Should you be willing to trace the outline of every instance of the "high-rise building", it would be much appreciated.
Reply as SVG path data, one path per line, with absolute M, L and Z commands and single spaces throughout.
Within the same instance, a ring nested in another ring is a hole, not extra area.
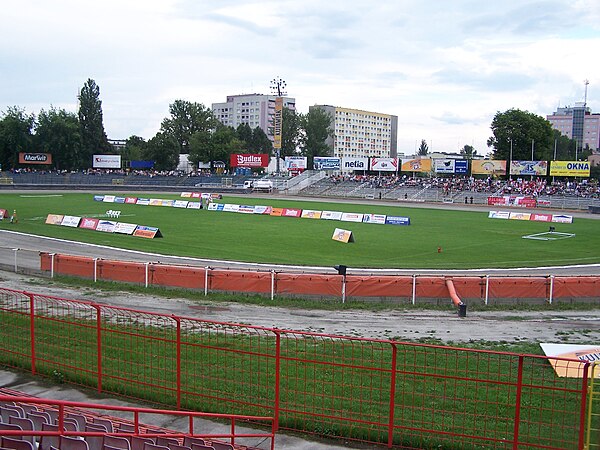
M 574 107 L 569 106 L 558 108 L 552 115 L 548 115 L 547 119 L 551 124 L 554 129 L 558 130 L 561 134 L 570 138 L 576 141 L 578 152 L 587 147 L 593 150 L 600 150 L 600 114 L 593 114 L 590 109 L 584 102 L 577 102 Z
M 273 141 L 273 121 L 275 110 L 275 102 L 276 96 L 272 95 L 254 94 L 244 94 L 240 95 L 229 95 L 225 103 L 212 103 L 212 110 L 215 117 L 223 124 L 235 128 L 239 125 L 245 123 L 249 125 L 251 129 L 259 127 L 264 131 L 271 141 Z M 295 110 L 295 98 L 283 97 L 283 106 L 291 110 Z
M 314 105 L 309 108 L 320 108 L 332 117 L 333 136 L 330 136 L 326 142 L 333 150 L 333 156 L 338 157 L 397 157 L 397 127 L 398 123 L 397 116 L 348 108 L 337 107 L 326 105 Z

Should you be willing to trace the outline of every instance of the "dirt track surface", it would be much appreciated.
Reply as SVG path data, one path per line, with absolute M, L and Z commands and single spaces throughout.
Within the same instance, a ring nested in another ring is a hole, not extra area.
M 449 303 L 448 310 L 416 310 L 392 309 L 378 312 L 361 310 L 328 311 L 257 306 L 234 303 L 216 303 L 201 299 L 197 301 L 179 298 L 168 299 L 152 295 L 151 290 L 148 295 L 140 295 L 127 292 L 104 292 L 100 290 L 63 286 L 45 278 L 41 278 L 0 271 L 0 287 L 72 299 L 82 300 L 166 314 L 198 318 L 212 321 L 244 324 L 264 327 L 358 337 L 405 340 L 437 339 L 444 343 L 457 344 L 472 341 L 540 342 L 600 344 L 600 308 L 586 311 L 467 311 L 467 317 L 461 319 Z

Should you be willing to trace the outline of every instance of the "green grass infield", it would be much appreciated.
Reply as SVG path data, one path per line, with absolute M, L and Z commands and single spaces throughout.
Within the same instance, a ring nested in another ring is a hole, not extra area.
M 572 224 L 496 219 L 488 218 L 488 210 L 503 210 L 499 207 L 483 208 L 479 211 L 470 211 L 324 202 L 318 202 L 246 197 L 225 197 L 218 202 L 248 205 L 260 205 L 288 208 L 379 214 L 409 217 L 411 224 L 407 226 L 347 222 L 176 208 L 170 207 L 96 202 L 92 193 L 41 193 L 0 194 L 0 209 L 17 210 L 19 222 L 11 224 L 7 219 L 0 221 L 0 229 L 162 254 L 226 260 L 280 264 L 329 266 L 339 264 L 359 268 L 413 268 L 448 269 L 534 267 L 600 263 L 600 243 L 597 220 L 575 218 Z M 116 221 L 158 227 L 164 237 L 150 240 L 131 236 L 46 224 L 46 218 L 49 213 L 106 219 L 106 210 L 120 210 L 122 215 Z M 575 234 L 573 238 L 556 240 L 523 239 L 524 236 L 547 232 L 551 224 L 557 232 Z M 346 244 L 332 240 L 335 227 L 353 231 L 355 242 Z M 113 194 L 119 196 L 189 200 L 179 196 L 153 192 L 141 194 Z

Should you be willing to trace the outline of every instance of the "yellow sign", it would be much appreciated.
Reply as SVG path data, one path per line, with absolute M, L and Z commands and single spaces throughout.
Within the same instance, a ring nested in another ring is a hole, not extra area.
M 354 242 L 353 234 L 352 231 L 336 228 L 333 234 L 332 239 L 333 240 L 345 243 L 352 242 Z
M 273 147 L 276 149 L 282 149 L 282 126 L 283 104 L 283 97 L 277 97 L 275 101 L 275 108 L 273 122 L 273 132 L 274 142 Z
M 406 172 L 431 172 L 432 168 L 432 164 L 431 159 L 401 159 L 401 171 Z
M 539 343 L 546 355 L 551 358 L 550 363 L 559 377 L 582 378 L 584 363 L 593 363 L 600 360 L 600 346 L 576 344 Z M 600 371 L 593 375 L 600 378 Z
M 474 174 L 501 175 L 506 175 L 506 160 L 471 160 L 471 173 Z
M 590 161 L 550 161 L 550 176 L 562 176 L 585 177 L 590 177 Z

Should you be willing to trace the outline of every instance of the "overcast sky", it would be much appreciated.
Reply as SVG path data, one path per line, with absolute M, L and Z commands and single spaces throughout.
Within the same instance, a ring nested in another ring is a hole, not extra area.
M 225 101 L 228 94 L 270 93 L 270 81 L 278 76 L 286 81 L 289 96 L 296 98 L 298 111 L 307 112 L 310 105 L 325 104 L 398 115 L 398 152 L 412 154 L 422 138 L 433 151 L 456 151 L 465 144 L 474 145 L 480 155 L 489 152 L 486 143 L 494 113 L 515 107 L 545 116 L 560 107 L 584 100 L 584 80 L 589 80 L 587 106 L 600 113 L 600 0 L 543 1 L 511 0 L 384 0 L 380 2 L 356 0 L 289 0 L 267 1 L 221 0 L 3 0 L 0 18 L 0 111 L 15 105 L 34 113 L 52 106 L 77 112 L 77 93 L 89 77 L 99 84 L 107 135 L 114 140 L 138 135 L 148 139 L 155 135 L 173 100 L 182 99 L 206 104 Z

